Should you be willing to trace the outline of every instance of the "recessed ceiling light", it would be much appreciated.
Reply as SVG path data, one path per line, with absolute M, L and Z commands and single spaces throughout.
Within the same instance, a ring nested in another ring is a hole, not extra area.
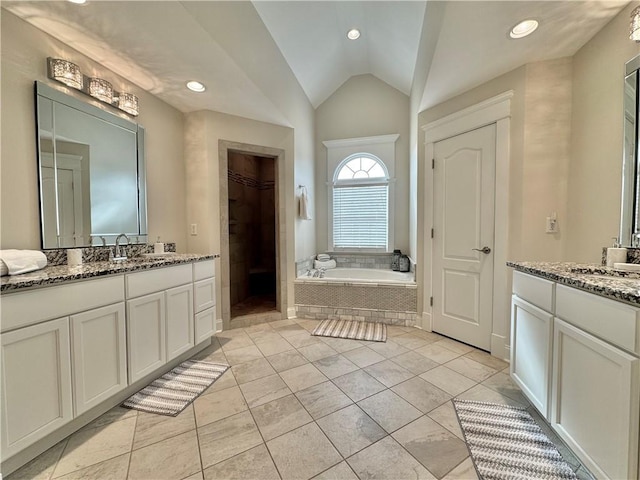
M 359 38 L 361 34 L 359 30 L 354 28 L 354 29 L 349 30 L 347 34 L 347 38 L 351 40 L 355 40 Z
M 201 92 L 205 92 L 206 88 L 203 84 L 197 81 L 188 81 L 186 85 L 188 89 L 192 91 L 200 93 Z
M 68 0 L 69 2 L 77 4 L 85 4 L 87 0 Z
M 527 36 L 534 32 L 538 27 L 538 21 L 532 19 L 528 19 L 520 22 L 512 28 L 509 34 L 511 38 L 516 39 L 522 38 Z

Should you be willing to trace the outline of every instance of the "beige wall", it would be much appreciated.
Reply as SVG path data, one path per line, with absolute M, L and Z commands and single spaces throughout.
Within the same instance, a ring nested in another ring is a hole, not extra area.
M 228 209 L 220 205 L 220 179 L 226 180 L 228 171 L 221 171 L 219 159 L 219 140 L 284 150 L 284 185 L 280 184 L 278 188 L 283 188 L 286 201 L 279 204 L 280 239 L 286 252 L 286 275 L 280 286 L 286 289 L 289 305 L 282 306 L 283 313 L 287 313 L 287 309 L 293 307 L 293 280 L 295 276 L 295 232 L 297 206 L 294 195 L 294 166 L 295 150 L 293 129 L 217 112 L 207 111 L 200 111 L 185 115 L 185 156 L 187 176 L 187 224 L 198 224 L 198 235 L 188 237 L 188 248 L 190 252 L 211 254 L 220 253 L 223 232 L 221 219 Z M 230 287 L 226 280 L 222 278 L 222 282 L 217 282 L 217 299 L 230 298 Z M 217 317 L 222 318 L 222 301 L 217 303 Z
M 409 97 L 392 87 L 371 75 L 359 75 L 351 78 L 346 82 L 316 109 L 315 123 L 316 129 L 316 226 L 318 251 L 326 251 L 328 243 L 327 190 L 327 151 L 322 142 L 328 140 L 363 137 L 387 134 L 401 134 L 396 143 L 395 186 L 395 220 L 394 245 L 389 247 L 408 251 L 409 247 Z
M 570 58 L 528 64 L 490 81 L 472 90 L 421 113 L 419 122 L 421 126 L 506 91 L 513 89 L 510 144 L 509 220 L 509 245 L 508 258 L 516 260 L 537 260 L 558 261 L 562 259 L 563 249 L 562 239 L 566 232 L 567 176 L 570 154 L 571 82 L 572 62 Z M 545 218 L 556 211 L 560 229 L 558 234 L 546 234 L 545 229 Z M 425 208 L 430 208 L 428 192 L 425 192 Z
M 637 4 L 634 2 L 624 9 L 573 57 L 573 85 L 571 159 L 568 181 L 568 225 L 563 260 L 583 262 L 600 262 L 602 246 L 611 245 L 611 237 L 619 235 L 623 133 L 623 97 L 624 63 L 640 53 L 640 46 L 628 38 L 630 12 Z
M 0 213 L 1 221 L 0 244 L 2 248 L 40 249 L 39 206 L 33 84 L 36 79 L 57 88 L 62 86 L 46 78 L 46 58 L 50 56 L 68 59 L 79 65 L 83 72 L 95 74 L 112 82 L 116 90 L 130 91 L 139 97 L 141 113 L 137 120 L 146 130 L 147 194 L 149 236 L 152 241 L 159 235 L 166 241 L 176 241 L 178 251 L 186 251 L 185 192 L 185 179 L 183 157 L 183 117 L 182 113 L 88 58 L 3 9 L 1 19 L 1 96 L 2 102 L 1 121 L 2 127 L 0 179 Z M 75 97 L 92 104 L 90 97 L 74 92 Z

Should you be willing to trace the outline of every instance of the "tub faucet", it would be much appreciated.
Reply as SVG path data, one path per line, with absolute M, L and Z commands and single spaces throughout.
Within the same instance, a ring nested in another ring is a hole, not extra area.
M 113 260 L 116 261 L 122 261 L 127 259 L 127 258 L 126 254 L 122 254 L 120 250 L 120 245 L 119 243 L 121 238 L 124 237 L 127 241 L 127 246 L 129 243 L 129 239 L 127 235 L 123 233 L 116 237 L 115 244 L 114 252 L 114 256 Z

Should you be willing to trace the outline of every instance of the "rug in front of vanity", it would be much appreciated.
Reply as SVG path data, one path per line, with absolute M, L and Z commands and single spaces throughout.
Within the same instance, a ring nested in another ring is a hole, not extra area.
M 176 416 L 182 411 L 221 376 L 229 367 L 228 365 L 218 364 L 203 361 L 187 360 L 154 381 L 149 385 L 127 399 L 121 406 L 146 412 L 172 416 Z
M 348 320 L 328 319 L 322 321 L 313 331 L 310 335 L 359 340 L 373 341 L 382 342 L 386 342 L 387 334 L 386 324 L 375 322 L 358 321 Z
M 541 479 L 549 480 L 560 479 L 577 479 L 576 475 L 570 465 L 564 460 L 555 446 L 544 433 L 525 409 L 504 405 L 455 399 L 453 403 L 476 469 L 480 477 L 485 480 L 520 479 L 524 480 Z

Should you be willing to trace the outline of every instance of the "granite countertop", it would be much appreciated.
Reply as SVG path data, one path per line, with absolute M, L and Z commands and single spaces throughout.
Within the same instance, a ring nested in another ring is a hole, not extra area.
M 611 268 L 596 264 L 581 264 L 565 262 L 552 263 L 546 262 L 507 262 L 507 265 L 519 271 L 541 277 L 558 283 L 577 288 L 601 296 L 624 302 L 636 306 L 640 306 L 640 272 L 628 272 L 618 271 Z
M 29 288 L 50 286 L 68 282 L 110 275 L 127 273 L 205 260 L 215 259 L 217 255 L 187 254 L 172 254 L 165 257 L 133 257 L 123 262 L 104 261 L 84 263 L 78 266 L 69 266 L 65 265 L 44 267 L 44 269 L 19 275 L 0 277 L 0 292 L 7 293 Z

